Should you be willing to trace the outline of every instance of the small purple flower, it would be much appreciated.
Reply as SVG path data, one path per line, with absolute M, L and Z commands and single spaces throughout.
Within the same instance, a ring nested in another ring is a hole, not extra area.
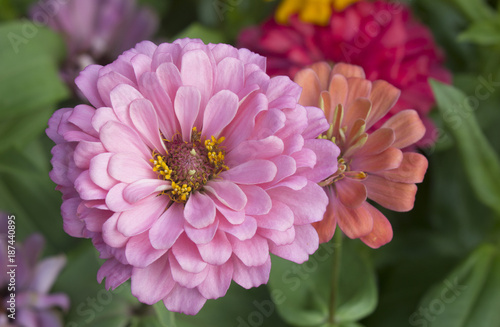
M 62 323 L 55 308 L 59 307 L 65 310 L 69 309 L 69 299 L 66 294 L 59 293 L 49 294 L 49 291 L 66 262 L 65 256 L 54 256 L 38 261 L 44 245 L 44 238 L 39 234 L 33 234 L 26 239 L 22 245 L 16 241 L 15 263 L 16 267 L 12 268 L 8 267 L 9 263 L 8 250 L 7 215 L 0 212 L 0 265 L 5 269 L 0 278 L 0 295 L 2 303 L 0 310 L 0 326 L 5 327 L 21 326 L 26 327 L 60 327 Z M 7 301 L 11 298 L 11 294 L 15 294 L 15 320 L 8 318 L 12 311 L 8 310 L 10 306 Z M 15 283 L 11 283 L 11 277 L 8 273 L 11 269 L 15 269 Z
M 108 64 L 124 51 L 135 46 L 139 42 L 149 38 L 156 32 L 158 25 L 158 16 L 148 8 L 136 6 L 136 0 L 49 0 L 44 2 L 39 2 L 31 8 L 31 17 L 34 21 L 46 23 L 49 27 L 63 35 L 67 46 L 67 58 L 62 71 L 63 79 L 75 89 L 74 80 L 80 71 L 90 64 Z

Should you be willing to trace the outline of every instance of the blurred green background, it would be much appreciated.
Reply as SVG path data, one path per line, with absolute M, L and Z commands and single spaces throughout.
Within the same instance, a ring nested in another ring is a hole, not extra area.
M 500 1 L 470 0 L 413 0 L 408 2 L 418 19 L 431 29 L 437 42 L 446 54 L 446 64 L 453 74 L 453 87 L 431 81 L 438 104 L 431 114 L 441 133 L 435 146 L 422 151 L 430 160 L 425 182 L 420 185 L 414 210 L 408 213 L 385 212 L 394 227 L 394 240 L 376 251 L 370 249 L 358 240 L 344 240 L 337 308 L 339 327 L 383 327 L 416 326 L 465 327 L 500 326 L 500 133 Z M 52 142 L 45 135 L 47 120 L 56 109 L 78 103 L 60 79 L 58 68 L 65 55 L 64 44 L 59 36 L 44 27 L 31 31 L 26 16 L 32 0 L 0 0 L 0 210 L 17 215 L 17 236 L 19 241 L 37 230 L 48 240 L 45 255 L 63 253 L 67 255 L 68 262 L 53 290 L 68 293 L 72 303 L 70 311 L 64 314 L 65 326 L 235 326 L 324 326 L 328 305 L 331 269 L 331 254 L 339 249 L 324 244 L 309 262 L 300 266 L 274 257 L 270 284 L 246 291 L 234 283 L 224 298 L 209 301 L 196 317 L 169 313 L 161 303 L 151 307 L 141 304 L 131 294 L 127 284 L 110 293 L 95 280 L 101 261 L 89 240 L 71 238 L 63 232 L 60 211 L 61 199 L 49 177 Z M 259 23 L 271 15 L 278 1 L 241 0 L 142 0 L 159 14 L 162 21 L 155 40 L 170 41 L 180 37 L 200 38 L 207 42 L 233 43 L 240 30 L 246 26 Z M 24 49 L 16 54 L 12 47 L 12 33 L 25 37 L 15 40 Z M 477 87 L 488 83 L 489 95 L 478 97 Z

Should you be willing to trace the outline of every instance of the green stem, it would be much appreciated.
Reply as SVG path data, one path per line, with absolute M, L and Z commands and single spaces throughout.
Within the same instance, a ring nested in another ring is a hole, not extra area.
M 343 235 L 338 226 L 336 231 L 332 240 L 334 246 L 334 251 L 332 257 L 332 266 L 331 283 L 330 304 L 329 319 L 329 323 L 333 325 L 335 322 L 335 311 L 337 303 L 337 294 L 339 279 L 341 262 L 342 242 Z

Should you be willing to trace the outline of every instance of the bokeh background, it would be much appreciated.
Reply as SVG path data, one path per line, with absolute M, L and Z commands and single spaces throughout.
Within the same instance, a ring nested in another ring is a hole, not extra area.
M 96 273 L 102 261 L 89 240 L 72 238 L 63 232 L 60 210 L 61 198 L 49 176 L 52 143 L 44 133 L 48 119 L 56 109 L 83 102 L 62 71 L 69 59 L 68 40 L 49 28 L 32 22 L 29 13 L 35 0 L 0 0 L 0 211 L 16 215 L 17 241 L 21 242 L 34 232 L 42 233 L 46 241 L 43 257 L 64 254 L 68 260 L 51 291 L 66 293 L 70 299 L 70 309 L 58 311 L 66 326 L 235 326 L 322 326 L 327 314 L 332 253 L 342 251 L 338 307 L 339 327 L 389 327 L 412 326 L 465 327 L 500 326 L 500 95 L 500 0 L 424 0 L 402 1 L 411 7 L 414 17 L 429 28 L 446 58 L 445 64 L 453 76 L 452 86 L 435 83 L 433 88 L 437 103 L 430 116 L 440 131 L 436 143 L 420 150 L 429 159 L 429 168 L 424 182 L 420 184 L 414 210 L 407 213 L 384 212 L 395 230 L 392 242 L 374 251 L 358 240 L 345 240 L 342 250 L 324 244 L 308 263 L 297 265 L 274 258 L 270 283 L 250 291 L 233 284 L 225 298 L 209 301 L 198 315 L 193 317 L 168 312 L 161 303 L 151 306 L 140 304 L 130 293 L 130 285 L 126 283 L 113 291 L 107 291 L 96 280 Z M 235 44 L 242 28 L 260 23 L 272 16 L 279 1 L 247 0 L 143 0 L 138 3 L 149 7 L 158 20 L 151 40 L 157 43 L 170 41 L 183 37 L 200 38 L 206 42 Z

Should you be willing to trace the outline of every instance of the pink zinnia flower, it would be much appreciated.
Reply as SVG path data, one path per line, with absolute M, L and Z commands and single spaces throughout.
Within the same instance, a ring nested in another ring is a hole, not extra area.
M 12 245 L 8 232 L 7 215 L 0 212 L 0 261 L 3 271 L 0 277 L 0 287 L 2 291 L 0 299 L 2 303 L 0 310 L 0 327 L 27 327 L 58 327 L 63 326 L 60 316 L 56 308 L 69 309 L 69 299 L 65 293 L 48 293 L 66 262 L 65 256 L 55 256 L 39 260 L 44 244 L 44 238 L 39 234 L 32 234 L 21 244 L 17 239 L 14 245 L 16 249 L 14 257 L 8 256 L 8 245 Z M 9 290 L 9 285 L 12 277 L 8 273 L 11 269 L 15 270 L 15 292 Z M 14 314 L 15 320 L 8 317 L 14 312 L 9 310 L 12 306 L 6 301 L 11 301 L 11 294 L 15 294 Z M 17 265 L 13 268 L 8 265 Z M 13 258 L 14 262 L 9 261 Z
M 148 39 L 156 32 L 159 20 L 156 14 L 147 7 L 138 7 L 135 0 L 49 0 L 37 2 L 31 9 L 30 14 L 34 21 L 48 25 L 53 30 L 62 34 L 66 43 L 68 53 L 62 72 L 63 78 L 71 87 L 75 87 L 74 80 L 83 69 L 90 64 L 108 64 L 124 51 L 133 47 L 136 43 Z
M 299 69 L 320 61 L 345 62 L 363 67 L 368 79 L 372 81 L 380 79 L 385 80 L 401 90 L 401 96 L 388 114 L 374 127 L 380 127 L 384 121 L 402 110 L 409 108 L 415 109 L 427 128 L 427 133 L 419 145 L 430 145 L 435 140 L 436 134 L 433 124 L 427 115 L 436 101 L 427 80 L 432 78 L 448 83 L 451 79 L 450 74 L 443 66 L 443 56 L 438 49 L 428 28 L 413 19 L 409 8 L 400 2 L 374 1 L 360 1 L 339 12 L 333 11 L 328 26 L 318 26 L 301 21 L 296 15 L 291 17 L 288 25 L 281 25 L 271 18 L 260 26 L 244 30 L 239 37 L 239 45 L 268 57 L 268 71 L 269 75 L 286 74 L 292 78 Z
M 132 292 L 141 302 L 152 304 L 162 300 L 169 310 L 192 314 L 200 310 L 207 299 L 219 298 L 225 294 L 232 280 L 247 289 L 267 282 L 271 264 L 269 252 L 295 262 L 304 262 L 318 247 L 318 235 L 311 223 L 322 220 L 328 200 L 318 183 L 337 171 L 338 147 L 316 137 L 329 127 L 321 109 L 298 106 L 301 88 L 287 77 L 270 78 L 265 72 L 265 58 L 246 50 L 223 44 L 205 44 L 199 40 L 183 39 L 157 46 L 150 42 L 142 42 L 107 66 L 90 65 L 75 81 L 93 106 L 82 105 L 57 111 L 51 119 L 47 133 L 57 144 L 53 150 L 51 177 L 63 194 L 62 213 L 66 232 L 75 237 L 90 237 L 106 261 L 98 272 L 98 280 L 106 279 L 106 288 L 114 288 L 130 278 Z
M 373 129 L 374 125 L 385 117 L 398 99 L 401 91 L 383 80 L 372 82 L 366 79 L 362 67 L 345 64 L 337 64 L 332 68 L 324 61 L 296 73 L 295 81 L 304 88 L 299 102 L 303 105 L 319 105 L 323 110 L 331 127 L 319 137 L 327 139 L 338 145 L 341 151 L 338 161 L 338 171 L 321 183 L 330 199 L 324 219 L 315 224 L 322 243 L 330 240 L 334 233 L 337 224 L 349 238 L 359 238 L 370 247 L 377 248 L 391 240 L 393 233 L 390 223 L 384 215 L 366 200 L 368 199 L 388 209 L 396 211 L 410 211 L 413 207 L 417 188 L 415 184 L 422 182 L 428 165 L 427 159 L 422 154 L 400 151 L 421 139 L 425 132 L 424 126 L 415 110 L 403 110 L 386 120 L 380 128 Z

